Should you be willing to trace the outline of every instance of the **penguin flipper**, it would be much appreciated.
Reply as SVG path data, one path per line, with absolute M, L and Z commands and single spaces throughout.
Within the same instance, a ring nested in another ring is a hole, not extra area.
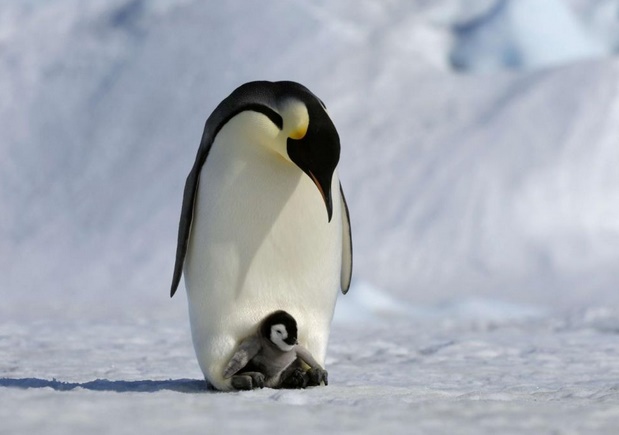
M 175 293 L 179 284 L 189 241 L 190 230 L 193 217 L 193 212 L 195 201 L 195 196 L 199 180 L 199 170 L 196 171 L 195 165 L 187 178 L 184 191 L 181 215 L 179 225 L 177 246 L 175 264 L 170 294 L 171 298 Z
M 342 216 L 342 255 L 341 278 L 341 290 L 343 294 L 347 293 L 350 287 L 352 275 L 353 260 L 352 243 L 352 237 L 349 213 L 348 207 L 346 201 L 342 187 L 340 182 L 340 189 Z
M 261 341 L 259 337 L 253 336 L 243 341 L 225 368 L 223 375 L 227 379 L 233 376 L 249 363 L 249 361 L 261 350 Z
M 294 349 L 295 349 L 297 357 L 311 368 L 321 368 L 320 364 L 315 360 L 311 354 L 307 349 L 300 345 L 296 345 Z
M 172 297 L 175 293 L 179 284 L 183 269 L 184 262 L 187 251 L 194 212 L 195 200 L 199 184 L 201 170 L 205 162 L 213 143 L 215 134 L 217 130 L 212 127 L 217 111 L 215 111 L 207 120 L 194 165 L 187 177 L 184 189 L 180 220 L 179 224 L 177 246 L 175 263 L 170 295 Z

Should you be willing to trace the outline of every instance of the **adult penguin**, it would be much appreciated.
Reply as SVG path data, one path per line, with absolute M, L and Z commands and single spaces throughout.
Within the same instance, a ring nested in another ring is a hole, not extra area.
M 273 82 L 257 81 L 243 84 L 219 104 L 207 120 L 195 162 L 187 178 L 183 199 L 174 272 L 171 290 L 173 296 L 184 273 L 193 343 L 200 367 L 210 385 L 219 390 L 231 390 L 230 380 L 224 378 L 224 369 L 239 342 L 255 332 L 262 319 L 275 310 L 285 310 L 297 320 L 299 341 L 323 367 L 338 288 L 345 294 L 350 286 L 352 270 L 352 246 L 348 211 L 336 169 L 340 154 L 339 135 L 322 102 L 304 86 L 290 81 Z

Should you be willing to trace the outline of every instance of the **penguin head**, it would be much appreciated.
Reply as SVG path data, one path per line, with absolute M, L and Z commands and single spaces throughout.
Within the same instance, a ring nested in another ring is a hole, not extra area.
M 340 151 L 340 143 L 339 136 L 323 102 L 306 88 L 298 83 L 290 82 L 276 82 L 283 89 L 280 98 L 280 104 L 283 121 L 282 133 L 286 135 L 286 154 L 288 158 L 292 162 L 308 176 L 316 186 L 325 204 L 329 221 L 331 220 L 333 207 L 331 187 L 333 175 L 339 161 Z
M 269 340 L 279 349 L 284 352 L 290 351 L 297 343 L 297 325 L 295 319 L 285 311 L 279 310 L 266 317 L 263 321 L 260 329 L 261 335 Z
M 228 113 L 224 121 L 225 123 L 233 117 L 242 117 L 242 126 L 239 133 L 248 141 L 269 148 L 296 166 L 307 175 L 316 186 L 326 206 L 328 220 L 331 220 L 333 208 L 331 187 L 333 175 L 340 158 L 340 142 L 338 133 L 321 100 L 305 87 L 299 83 L 287 81 L 274 82 L 258 81 L 244 84 L 235 90 L 222 104 Z

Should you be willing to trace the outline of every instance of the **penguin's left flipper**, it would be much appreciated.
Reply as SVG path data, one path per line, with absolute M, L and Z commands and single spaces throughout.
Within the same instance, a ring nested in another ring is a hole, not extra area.
M 347 293 L 351 285 L 353 262 L 352 239 L 350 219 L 348 206 L 344 194 L 343 189 L 340 182 L 340 189 L 342 213 L 342 255 L 341 278 L 341 291 L 344 295 Z
M 239 375 L 234 375 L 231 379 L 231 383 L 232 387 L 238 390 L 251 390 L 261 388 L 263 388 L 265 383 L 265 377 L 262 373 L 258 372 L 246 372 Z

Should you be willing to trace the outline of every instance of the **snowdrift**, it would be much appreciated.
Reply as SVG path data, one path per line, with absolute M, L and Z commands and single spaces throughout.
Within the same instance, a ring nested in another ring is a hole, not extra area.
M 183 183 L 195 155 L 205 119 L 218 102 L 240 83 L 256 79 L 291 79 L 306 84 L 326 102 L 341 134 L 343 149 L 340 172 L 352 214 L 355 249 L 355 279 L 413 304 L 436 303 L 458 297 L 483 298 L 566 307 L 617 302 L 619 247 L 618 61 L 599 57 L 611 52 L 610 42 L 591 31 L 591 10 L 579 3 L 572 10 L 554 0 L 547 8 L 563 8 L 555 35 L 577 27 L 570 56 L 545 64 L 538 48 L 523 42 L 540 20 L 552 25 L 551 14 L 524 14 L 502 1 L 453 2 L 309 2 L 263 4 L 234 1 L 214 6 L 207 2 L 61 0 L 50 2 L 4 2 L 0 9 L 0 204 L 0 269 L 3 293 L 16 302 L 63 310 L 73 301 L 97 310 L 131 307 L 134 300 L 166 304 Z M 466 76 L 452 71 L 454 52 L 469 66 L 488 57 L 487 43 L 493 19 L 515 23 L 506 37 L 520 43 L 521 71 Z M 473 21 L 485 31 L 461 31 Z

